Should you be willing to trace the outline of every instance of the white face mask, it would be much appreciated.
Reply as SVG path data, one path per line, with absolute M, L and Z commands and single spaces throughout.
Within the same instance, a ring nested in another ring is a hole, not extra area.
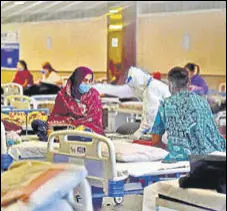
M 20 68 L 17 70 L 21 71 L 24 71 L 24 68 Z
M 47 70 L 43 69 L 41 71 L 42 74 L 46 75 L 48 72 Z

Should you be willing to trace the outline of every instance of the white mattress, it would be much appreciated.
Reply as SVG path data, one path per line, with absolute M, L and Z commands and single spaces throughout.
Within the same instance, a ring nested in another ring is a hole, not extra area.
M 158 162 L 145 162 L 123 163 L 117 163 L 117 169 L 118 175 L 124 175 L 136 177 L 142 176 L 167 174 L 182 173 L 188 172 L 190 171 L 189 162 L 182 162 L 171 164 L 165 164 L 160 161 L 156 161 Z M 34 159 L 45 158 L 47 153 L 47 142 L 31 141 L 27 142 L 23 142 L 22 144 L 12 146 L 9 150 L 9 154 L 15 159 L 13 160 L 26 159 Z M 59 143 L 55 143 L 53 147 L 58 148 L 59 147 Z
M 210 209 L 214 210 L 223 211 L 226 209 L 226 195 L 217 193 L 217 192 L 212 190 L 192 189 L 183 189 L 179 187 L 179 183 L 178 180 L 173 180 L 171 181 L 167 181 L 155 183 L 149 187 L 145 188 L 144 192 L 143 211 L 156 211 L 156 198 L 158 198 L 158 195 L 161 194 L 165 196 L 180 200 L 191 204 Z M 185 210 L 179 205 L 179 206 L 177 210 Z
M 190 170 L 190 166 L 189 162 L 180 162 L 172 164 L 165 164 L 160 161 L 156 161 L 158 162 L 146 162 L 126 163 L 117 163 L 117 171 L 126 173 L 126 171 L 128 175 L 134 177 L 146 176 L 153 175 L 153 176 L 158 175 L 170 174 L 181 173 L 188 173 Z
M 29 142 L 24 142 L 20 144 L 16 145 L 13 145 L 13 146 L 9 148 L 8 154 L 11 155 L 14 160 L 25 159 L 37 159 L 42 158 L 40 159 L 46 158 L 47 150 L 47 142 L 35 141 L 27 141 Z M 55 142 L 54 147 L 59 147 L 59 144 Z

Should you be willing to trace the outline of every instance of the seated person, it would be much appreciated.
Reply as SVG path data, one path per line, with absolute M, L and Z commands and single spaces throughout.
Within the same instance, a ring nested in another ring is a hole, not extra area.
M 188 72 L 186 69 L 179 67 L 174 67 L 168 74 L 169 86 L 172 96 L 167 99 L 161 104 L 152 129 L 152 141 L 157 144 L 166 130 L 168 137 L 168 149 L 170 152 L 164 161 L 166 162 L 187 161 L 189 155 L 206 155 L 213 152 L 218 151 L 222 152 L 226 150 L 226 142 L 219 132 L 215 122 L 209 105 L 204 98 L 194 93 L 188 91 L 190 81 Z
M 91 88 L 91 84 L 94 78 L 92 70 L 86 67 L 78 67 L 73 73 L 69 79 L 66 86 L 58 93 L 53 111 L 50 116 L 48 120 L 48 126 L 59 126 L 70 125 L 76 127 L 80 126 L 84 126 L 99 134 L 104 134 L 103 124 L 102 119 L 102 105 L 101 98 L 98 92 L 93 88 Z
M 152 76 L 141 69 L 135 67 L 131 67 L 129 71 L 128 76 L 127 83 L 132 90 L 136 97 L 143 101 L 143 109 L 142 122 L 139 129 L 136 131 L 132 137 L 132 139 L 137 140 L 141 138 L 144 134 L 151 132 L 152 127 L 161 101 L 170 96 L 172 94 L 170 94 L 168 86 L 162 82 L 153 78 Z
M 32 96 L 33 95 L 44 95 L 53 94 L 57 94 L 60 89 L 61 89 L 62 85 L 62 81 L 60 76 L 58 75 L 56 70 L 52 67 L 50 63 L 47 62 L 42 65 L 42 69 L 41 71 L 42 75 L 42 79 L 35 82 L 35 85 L 32 86 L 24 90 L 24 95 Z
M 191 91 L 197 94 L 202 95 L 207 95 L 208 93 L 208 86 L 205 81 L 201 76 L 200 73 L 200 69 L 199 65 L 191 63 L 189 63 L 185 65 L 185 70 L 186 68 L 189 73 L 190 79 L 190 91 Z M 197 68 L 197 72 L 196 70 Z
M 28 87 L 34 84 L 33 79 L 33 77 L 29 70 L 28 70 L 26 62 L 22 60 L 19 60 L 17 64 L 17 69 L 18 69 L 12 82 L 15 83 L 19 84 L 24 88 Z
M 49 62 L 45 62 L 42 66 L 42 68 L 41 72 L 43 75 L 42 80 L 40 80 L 40 82 L 49 84 L 53 84 L 57 85 L 61 87 L 62 85 L 62 81 L 61 77 L 57 74 L 57 72 L 52 66 Z

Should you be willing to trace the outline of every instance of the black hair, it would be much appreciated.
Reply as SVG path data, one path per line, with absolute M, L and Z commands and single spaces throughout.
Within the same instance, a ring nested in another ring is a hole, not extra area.
M 168 80 L 172 82 L 175 87 L 179 89 L 186 88 L 189 82 L 189 76 L 188 72 L 185 68 L 179 67 L 175 67 L 171 69 L 168 74 Z
M 28 70 L 27 63 L 23 60 L 19 60 L 18 63 L 19 63 L 23 66 L 25 70 Z
M 196 72 L 197 75 L 200 74 L 200 69 L 199 65 L 198 65 L 194 63 L 187 63 L 184 67 L 184 68 L 189 70 L 189 71 L 194 73 L 197 67 L 197 74 Z

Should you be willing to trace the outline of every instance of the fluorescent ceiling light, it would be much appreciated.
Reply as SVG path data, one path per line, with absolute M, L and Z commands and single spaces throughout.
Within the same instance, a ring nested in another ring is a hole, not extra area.
M 14 1 L 14 4 L 17 5 L 21 5 L 25 4 L 25 1 Z

